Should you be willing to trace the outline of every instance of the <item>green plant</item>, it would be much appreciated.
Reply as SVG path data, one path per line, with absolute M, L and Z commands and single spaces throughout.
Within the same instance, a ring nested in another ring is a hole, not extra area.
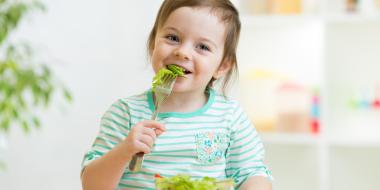
M 58 82 L 53 75 L 49 66 L 36 59 L 32 50 L 31 46 L 26 43 L 15 43 L 10 40 L 10 36 L 16 29 L 18 25 L 30 12 L 38 10 L 44 10 L 44 6 L 38 2 L 29 2 L 29 3 L 13 0 L 0 0 L 0 132 L 8 132 L 12 125 L 17 125 L 22 127 L 25 132 L 29 132 L 32 128 L 39 128 L 41 125 L 40 119 L 35 112 L 37 108 L 46 108 L 52 103 L 52 96 L 56 90 L 63 93 L 65 101 L 71 102 L 72 98 L 70 92 L 65 88 L 63 84 Z

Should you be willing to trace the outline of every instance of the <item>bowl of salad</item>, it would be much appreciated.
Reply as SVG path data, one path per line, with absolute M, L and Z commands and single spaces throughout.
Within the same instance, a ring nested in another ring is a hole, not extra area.
M 234 183 L 232 179 L 218 180 L 215 178 L 208 177 L 204 177 L 201 179 L 191 179 L 190 175 L 181 174 L 171 177 L 163 177 L 156 173 L 155 177 L 156 189 L 159 190 L 234 190 L 233 185 Z

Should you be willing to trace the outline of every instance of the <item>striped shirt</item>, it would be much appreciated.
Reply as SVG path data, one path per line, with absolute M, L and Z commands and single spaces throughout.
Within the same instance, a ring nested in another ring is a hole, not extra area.
M 195 179 L 207 176 L 219 179 L 234 178 L 236 190 L 250 176 L 258 175 L 272 178 L 270 172 L 263 163 L 264 149 L 257 132 L 244 112 L 237 102 L 227 99 L 213 90 L 209 90 L 209 97 L 207 102 L 202 108 L 190 113 L 167 112 L 158 114 L 157 120 L 165 124 L 166 131 L 156 139 L 154 147 L 150 154 L 145 155 L 142 169 L 138 172 L 131 172 L 126 168 L 121 178 L 117 189 L 155 189 L 154 175 L 158 173 L 165 177 L 170 177 L 179 174 L 186 174 Z M 86 154 L 82 163 L 82 169 L 92 161 L 102 156 L 126 138 L 131 128 L 138 122 L 142 120 L 149 120 L 154 110 L 152 91 L 149 90 L 141 94 L 127 98 L 120 99 L 111 105 L 101 119 L 100 130 L 91 148 Z

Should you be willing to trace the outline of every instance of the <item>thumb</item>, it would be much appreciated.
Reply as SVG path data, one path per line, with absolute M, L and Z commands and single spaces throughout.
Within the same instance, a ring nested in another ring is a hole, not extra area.
M 164 134 L 165 130 L 157 129 L 156 128 L 155 132 L 157 136 L 160 136 L 163 132 Z

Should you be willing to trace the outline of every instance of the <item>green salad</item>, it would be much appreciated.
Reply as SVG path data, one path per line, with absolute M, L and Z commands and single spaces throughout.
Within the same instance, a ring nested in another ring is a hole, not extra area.
M 193 179 L 188 175 L 182 174 L 178 174 L 178 175 L 171 177 L 165 178 L 156 175 L 156 186 L 158 190 L 228 190 L 232 188 L 233 184 L 233 183 L 232 179 L 225 180 L 221 181 L 217 181 L 217 178 L 205 177 L 201 179 Z
M 153 80 L 152 85 L 153 93 L 155 90 L 156 86 L 160 85 L 162 84 L 162 80 L 165 75 L 170 75 L 176 77 L 180 76 L 184 76 L 184 74 L 185 70 L 177 65 L 171 64 L 172 65 L 168 65 L 167 68 L 164 68 L 160 69 L 154 77 Z

